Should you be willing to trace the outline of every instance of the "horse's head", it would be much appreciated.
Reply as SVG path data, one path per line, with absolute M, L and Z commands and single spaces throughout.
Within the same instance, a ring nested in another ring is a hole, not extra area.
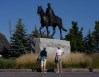
M 43 11 L 42 6 L 38 6 L 37 14 L 41 14 Z

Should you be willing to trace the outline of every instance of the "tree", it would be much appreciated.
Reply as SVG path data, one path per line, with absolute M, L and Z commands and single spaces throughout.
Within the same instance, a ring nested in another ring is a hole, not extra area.
M 24 24 L 22 23 L 22 19 L 19 19 L 16 25 L 16 28 L 12 35 L 11 40 L 11 46 L 12 52 L 11 50 L 11 55 L 15 57 L 25 54 L 26 54 L 29 48 L 28 45 L 29 47 L 28 43 L 28 39 L 26 30 Z
M 33 30 L 31 34 L 30 33 L 29 45 L 30 43 L 30 48 L 31 52 L 35 53 L 35 48 L 34 50 L 35 45 L 34 38 L 50 38 L 50 35 L 49 37 L 44 33 L 46 32 L 41 31 L 41 34 L 37 27 L 36 25 L 35 25 Z
M 93 37 L 91 31 L 90 33 L 90 29 L 87 35 L 84 39 L 84 44 L 86 53 L 92 53 L 93 51 L 93 46 L 94 48 L 93 41 Z
M 99 21 L 95 21 L 95 26 L 94 30 L 92 34 L 94 39 L 94 49 L 95 51 L 99 51 Z
M 84 46 L 83 41 L 83 37 L 82 32 L 83 28 L 82 27 L 79 31 L 79 27 L 78 29 L 77 24 L 78 26 L 77 22 L 72 21 L 72 29 L 70 29 L 68 34 L 66 35 L 64 39 L 70 41 L 71 47 L 71 51 L 74 51 L 72 52 L 77 51 L 83 51 L 84 47 L 83 44 Z
M 35 24 L 34 29 L 32 32 L 31 37 L 36 38 L 51 38 L 51 37 L 46 35 L 45 32 L 46 31 L 41 31 L 41 34 L 40 32 L 36 26 Z

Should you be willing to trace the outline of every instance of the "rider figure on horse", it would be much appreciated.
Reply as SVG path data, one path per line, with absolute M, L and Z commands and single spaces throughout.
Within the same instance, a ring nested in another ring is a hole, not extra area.
M 51 4 L 49 3 L 46 5 L 48 6 L 46 10 L 46 13 L 49 18 L 49 23 L 52 25 L 55 21 L 55 15 L 53 9 L 51 8 Z

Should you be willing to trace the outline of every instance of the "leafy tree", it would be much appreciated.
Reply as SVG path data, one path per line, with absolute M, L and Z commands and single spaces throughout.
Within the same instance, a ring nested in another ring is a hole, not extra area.
M 29 47 L 28 43 L 28 39 L 26 30 L 23 23 L 22 24 L 22 19 L 19 19 L 16 25 L 16 28 L 12 35 L 11 40 L 11 50 L 12 48 L 11 55 L 15 57 L 25 54 L 25 52 L 26 54 L 29 48 L 28 45 Z
M 74 51 L 72 52 L 77 51 L 83 51 L 84 47 L 83 38 L 82 32 L 83 28 L 82 27 L 79 31 L 79 27 L 78 29 L 77 24 L 78 26 L 77 22 L 72 21 L 72 29 L 70 29 L 68 34 L 66 35 L 64 39 L 70 41 L 71 47 L 71 51 Z
M 95 51 L 99 51 L 99 21 L 96 21 L 95 23 L 95 27 L 93 33 L 92 34 L 94 39 L 94 43 L 93 41 L 94 45 L 94 49 Z

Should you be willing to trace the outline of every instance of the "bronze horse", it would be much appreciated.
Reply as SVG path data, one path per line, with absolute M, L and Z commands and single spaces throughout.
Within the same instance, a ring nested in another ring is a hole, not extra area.
M 41 25 L 39 30 L 40 30 L 41 33 L 41 29 L 44 27 L 46 27 L 47 32 L 47 36 L 49 36 L 49 32 L 48 27 L 51 26 L 53 27 L 53 34 L 52 32 L 51 37 L 53 37 L 56 31 L 55 27 L 56 28 L 57 25 L 60 31 L 60 39 L 62 39 L 62 31 L 60 30 L 66 31 L 64 32 L 68 31 L 64 28 L 63 29 L 62 23 L 62 19 L 57 16 L 55 16 L 55 21 L 51 23 L 50 24 L 49 18 L 42 8 L 42 6 L 38 6 L 37 14 L 39 14 L 41 19 L 40 21 Z

